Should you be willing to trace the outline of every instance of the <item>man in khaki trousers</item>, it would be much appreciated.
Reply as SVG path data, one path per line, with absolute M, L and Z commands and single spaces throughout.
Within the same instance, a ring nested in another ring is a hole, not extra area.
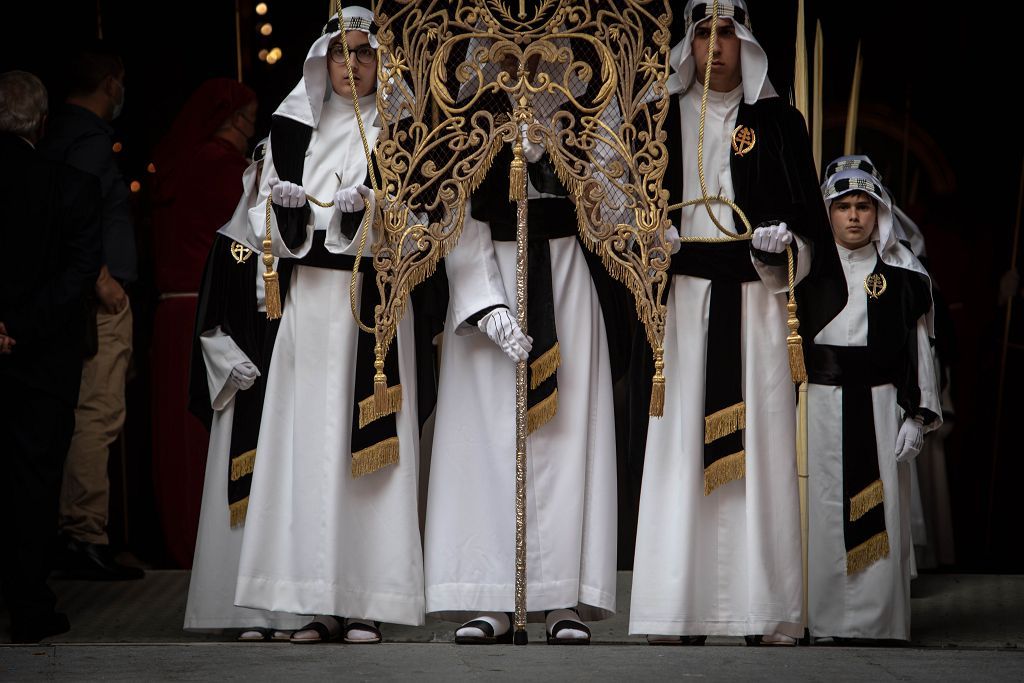
M 100 43 L 77 55 L 69 65 L 71 88 L 65 104 L 50 120 L 41 150 L 45 155 L 96 176 L 100 180 L 102 197 L 101 233 L 103 266 L 95 284 L 96 316 L 96 353 L 84 363 L 73 437 L 64 468 L 60 510 L 65 576 L 88 579 L 109 580 L 142 578 L 142 570 L 119 565 L 113 558 L 106 529 L 109 509 L 109 482 L 107 474 L 109 448 L 121 431 L 125 417 L 125 381 L 132 348 L 132 314 L 124 285 L 136 278 L 136 252 L 128 189 L 115 161 L 112 121 L 120 114 L 125 99 L 125 71 L 121 58 Z

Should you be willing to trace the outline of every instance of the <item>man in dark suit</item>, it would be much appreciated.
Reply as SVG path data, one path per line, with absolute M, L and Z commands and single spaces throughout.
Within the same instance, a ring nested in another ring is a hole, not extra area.
M 0 74 L 0 200 L 5 209 L 0 221 L 0 251 L 6 258 L 0 277 L 0 515 L 4 555 L 0 567 L 4 597 L 11 614 L 11 632 L 13 642 L 34 642 L 69 629 L 67 617 L 55 611 L 56 597 L 46 584 L 56 529 L 63 463 L 73 431 L 86 335 L 86 293 L 91 291 L 100 269 L 100 193 L 98 179 L 63 164 L 46 161 L 34 150 L 47 118 L 47 93 L 42 83 L 32 74 L 14 71 Z

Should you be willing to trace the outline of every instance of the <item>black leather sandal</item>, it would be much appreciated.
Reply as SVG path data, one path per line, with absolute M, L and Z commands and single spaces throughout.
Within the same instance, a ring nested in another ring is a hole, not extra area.
M 506 632 L 498 636 L 494 636 L 494 629 L 490 622 L 483 620 L 472 620 L 461 625 L 458 629 L 467 628 L 476 628 L 482 631 L 486 635 L 482 636 L 462 636 L 456 635 L 454 641 L 456 644 L 479 645 L 508 644 L 512 643 L 515 628 L 512 615 L 509 613 L 509 627 Z
M 591 641 L 591 631 L 589 627 L 581 621 L 574 619 L 562 619 L 553 624 L 550 631 L 546 633 L 548 645 L 589 645 Z M 586 633 L 586 638 L 581 639 L 577 638 L 558 638 L 559 633 L 565 630 L 577 630 Z

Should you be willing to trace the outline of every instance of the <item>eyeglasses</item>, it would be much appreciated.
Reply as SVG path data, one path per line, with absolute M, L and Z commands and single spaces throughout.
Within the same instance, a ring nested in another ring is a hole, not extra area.
M 376 63 L 376 51 L 366 43 L 356 48 L 350 50 L 350 54 L 354 54 L 357 61 L 360 64 L 368 66 Z M 332 45 L 329 49 L 328 53 L 331 60 L 338 64 L 345 65 L 345 58 L 344 47 L 340 42 Z

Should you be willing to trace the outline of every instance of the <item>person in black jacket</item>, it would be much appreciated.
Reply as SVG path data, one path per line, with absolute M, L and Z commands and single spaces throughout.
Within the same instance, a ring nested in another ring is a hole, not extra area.
M 5 211 L 0 223 L 0 243 L 7 258 L 0 282 L 0 431 L 0 519 L 4 519 L 6 555 L 1 566 L 4 597 L 11 614 L 11 633 L 13 642 L 33 642 L 69 629 L 67 617 L 54 611 L 56 598 L 45 582 L 50 569 L 50 546 L 57 531 L 57 512 L 63 464 L 73 431 L 86 337 L 86 298 L 100 270 L 100 188 L 96 178 L 67 166 L 45 160 L 35 151 L 48 112 L 45 86 L 32 74 L 14 71 L 0 75 L 0 179 Z

